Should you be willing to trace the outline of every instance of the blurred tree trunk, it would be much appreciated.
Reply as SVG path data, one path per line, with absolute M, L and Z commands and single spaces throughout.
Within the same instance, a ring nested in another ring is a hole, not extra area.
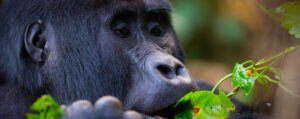
M 274 106 L 272 110 L 272 115 L 274 119 L 299 119 L 300 117 L 300 99 L 296 97 L 289 94 L 278 87 L 276 87 L 275 98 L 273 99 L 274 103 L 273 102 Z M 282 47 L 285 48 L 289 46 L 294 45 L 300 44 L 300 39 L 296 39 L 289 34 L 288 34 L 287 30 L 283 29 L 278 23 L 271 21 L 269 20 L 271 20 L 268 16 L 264 15 L 265 22 L 267 22 L 267 25 L 265 29 L 267 31 L 269 31 L 268 35 L 265 40 L 264 46 L 260 46 L 260 49 L 255 52 L 260 52 L 270 48 L 273 49 L 282 50 Z M 300 93 L 300 85 L 299 87 L 300 81 L 300 55 L 299 51 L 297 55 L 297 53 L 292 53 L 287 56 L 284 62 L 283 67 L 283 79 L 282 79 L 285 85 L 285 87 L 289 88 L 290 90 L 298 94 Z M 292 0 L 258 0 L 258 2 L 262 2 L 263 5 L 268 8 L 274 8 L 288 1 L 294 1 Z M 273 54 L 275 50 L 273 51 L 266 51 L 267 54 Z M 276 42 L 278 43 L 273 43 Z M 269 45 L 272 44 L 274 45 Z
M 300 117 L 300 98 L 291 95 L 279 88 L 277 88 L 276 97 L 274 103 L 274 108 L 272 116 L 273 114 L 274 119 L 299 119 Z M 287 56 L 284 63 L 283 72 L 283 78 L 284 86 L 286 87 L 297 94 L 300 94 L 300 89 L 299 85 L 300 83 L 300 53 L 299 51 L 291 54 Z

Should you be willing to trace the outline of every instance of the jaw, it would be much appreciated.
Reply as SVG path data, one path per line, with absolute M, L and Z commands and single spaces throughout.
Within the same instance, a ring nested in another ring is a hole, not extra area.
M 195 81 L 191 79 L 188 81 L 177 79 L 171 79 L 167 80 L 161 79 L 161 75 L 155 75 L 147 70 L 146 69 L 138 68 L 139 70 L 133 70 L 130 81 L 133 82 L 129 85 L 127 85 L 127 89 L 129 89 L 123 101 L 125 111 L 126 110 L 134 110 L 141 113 L 151 116 L 156 116 L 168 118 L 173 118 L 174 113 L 172 110 L 173 105 L 182 97 L 192 91 L 198 90 Z
M 173 107 L 179 99 L 188 93 L 196 90 L 196 85 L 179 85 L 181 86 L 175 85 L 150 85 L 154 83 L 151 81 L 148 82 L 144 80 L 147 84 L 147 85 L 133 87 L 132 91 L 136 91 L 128 94 L 127 97 L 124 102 L 124 108 L 127 110 L 134 110 L 147 115 L 154 117 L 173 118 L 175 113 L 172 110 Z

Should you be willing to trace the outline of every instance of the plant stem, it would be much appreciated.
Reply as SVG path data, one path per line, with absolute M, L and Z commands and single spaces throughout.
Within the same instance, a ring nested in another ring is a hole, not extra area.
M 297 49 L 300 48 L 300 45 L 296 45 L 298 46 L 294 46 L 286 49 L 285 51 L 278 54 L 268 59 L 263 61 L 256 64 L 256 66 L 259 66 L 267 63 L 273 60 L 278 58 L 279 57 L 283 56 L 288 53 Z
M 234 74 L 232 73 L 230 74 L 229 74 L 222 78 L 214 87 L 211 92 L 214 93 L 215 91 L 222 82 L 229 78 Z
M 279 87 L 291 95 L 295 96 L 299 98 L 300 98 L 300 95 L 297 94 L 291 91 L 284 86 L 282 85 L 284 84 L 279 83 L 279 85 L 278 83 Z
M 280 82 L 275 80 L 273 80 L 269 77 L 265 75 L 263 75 L 263 78 L 267 80 L 272 83 L 276 84 L 280 84 Z
M 299 48 L 300 48 L 300 45 L 298 45 L 286 49 L 285 51 L 278 54 L 268 59 L 261 62 L 259 62 L 255 64 L 254 61 L 250 60 L 243 63 L 242 65 L 244 65 L 249 63 L 253 64 L 245 69 L 251 69 L 251 68 L 263 65 L 280 57 L 286 55 L 286 54 Z M 262 77 L 264 78 L 270 82 L 272 83 L 279 84 L 279 85 L 281 88 L 289 93 L 298 97 L 300 97 L 299 95 L 295 94 L 283 86 L 279 81 L 273 80 L 269 77 L 265 75 Z M 233 76 L 233 73 L 231 73 L 222 78 L 214 87 L 211 92 L 214 93 L 215 91 L 219 86 L 222 83 L 229 78 Z M 259 70 L 263 70 L 261 74 L 264 74 L 276 61 L 271 64 L 267 66 L 266 66 L 256 69 L 257 71 Z M 233 96 L 234 95 L 239 91 L 239 87 L 236 87 L 232 92 L 227 95 L 229 97 Z
M 263 70 L 268 66 L 265 66 L 263 67 L 256 68 L 253 70 L 258 71 Z
M 253 60 L 249 60 L 241 64 L 244 68 L 245 63 L 246 64 L 252 63 L 251 64 L 251 66 L 247 67 L 246 70 L 251 69 L 254 67 L 255 67 L 255 62 Z
M 275 64 L 276 62 L 277 61 L 279 60 L 274 60 L 276 61 L 274 61 L 270 64 L 264 67 L 264 69 L 260 74 L 260 75 L 264 75 L 269 69 L 269 68 Z
M 283 85 L 283 84 L 278 81 L 274 80 L 273 80 L 269 77 L 265 75 L 262 77 L 264 78 L 270 82 L 273 83 L 278 84 L 281 89 L 282 89 L 291 95 L 295 96 L 299 98 L 300 98 L 300 95 L 297 94 L 293 92 L 284 86 Z
M 239 92 L 240 87 L 238 87 L 234 88 L 231 92 L 232 93 L 227 94 L 227 97 L 230 98 L 235 95 Z

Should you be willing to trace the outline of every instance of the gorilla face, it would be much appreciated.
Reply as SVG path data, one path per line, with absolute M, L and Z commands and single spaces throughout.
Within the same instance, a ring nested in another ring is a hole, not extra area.
M 105 95 L 112 95 L 118 97 L 124 104 L 125 109 L 131 109 L 145 113 L 149 113 L 166 108 L 172 105 L 181 97 L 191 91 L 195 90 L 196 86 L 191 79 L 187 70 L 183 64 L 183 54 L 171 24 L 169 13 L 171 8 L 167 1 L 163 0 L 88 0 L 84 1 L 76 0 L 72 0 L 50 1 L 46 0 L 36 1 L 24 0 L 20 1 L 12 0 L 5 3 L 1 19 L 4 15 L 8 20 L 1 20 L 0 24 L 3 28 L 0 33 L 1 38 L 0 43 L 3 47 L 0 51 L 3 55 L 0 59 L 0 71 L 5 81 L 10 82 L 23 87 L 34 95 L 49 94 L 53 96 L 60 104 L 68 104 L 76 100 L 83 99 L 87 99 L 93 101 Z M 11 12 L 13 7 L 17 11 Z
M 119 79 L 131 83 L 123 85 L 127 91 L 125 95 L 124 104 L 126 109 L 133 109 L 142 112 L 149 112 L 169 106 L 175 102 L 181 97 L 187 93 L 195 89 L 195 86 L 182 62 L 183 58 L 182 51 L 178 44 L 174 31 L 170 22 L 170 18 L 169 13 L 171 9 L 169 5 L 166 1 L 155 1 L 146 0 L 142 1 L 132 1 L 130 3 L 123 1 L 118 4 L 112 4 L 113 13 L 107 11 L 109 17 L 104 30 L 104 35 L 100 35 L 99 41 L 105 41 L 100 43 L 102 49 L 110 49 L 108 50 L 103 50 L 101 54 L 110 54 L 101 59 L 107 58 L 119 67 L 125 70 L 119 71 L 114 71 L 117 69 L 113 69 L 109 72 L 125 72 L 124 76 L 131 76 L 126 79 Z M 123 60 L 116 59 L 116 55 Z M 109 38 L 103 38 L 100 36 L 106 36 Z M 103 66 L 107 68 L 111 66 Z

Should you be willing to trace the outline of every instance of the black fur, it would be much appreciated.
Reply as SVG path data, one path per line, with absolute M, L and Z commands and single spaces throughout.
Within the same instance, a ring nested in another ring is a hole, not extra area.
M 116 97 L 121 100 L 126 110 L 131 109 L 146 114 L 150 114 L 156 111 L 161 110 L 172 105 L 181 97 L 191 91 L 196 90 L 196 84 L 191 80 L 182 63 L 184 58 L 182 50 L 179 44 L 171 24 L 169 13 L 171 8 L 167 1 L 163 0 L 7 0 L 3 2 L 0 17 L 0 118 L 13 119 L 25 118 L 24 114 L 29 111 L 29 106 L 39 97 L 44 94 L 50 94 L 60 104 L 70 104 L 76 100 L 85 99 L 94 102 L 99 98 L 105 95 L 111 95 Z M 151 28 L 159 23 L 159 33 L 152 34 Z M 29 52 L 28 47 L 34 50 L 44 52 L 39 56 L 33 52 Z M 119 27 L 124 28 L 123 22 L 130 32 L 118 31 Z M 202 83 L 201 82 L 199 90 L 208 85 Z M 38 22 L 32 30 L 29 26 Z M 33 37 L 25 37 L 29 35 L 37 35 Z M 158 69 L 160 65 L 165 69 Z M 26 46 L 30 40 L 30 46 Z M 174 70 L 169 70 L 166 72 L 165 68 Z
M 44 94 L 51 94 L 59 104 L 70 104 L 75 101 L 81 99 L 86 99 L 93 102 L 105 95 L 113 95 L 120 99 L 124 104 L 125 109 L 134 109 L 141 112 L 148 113 L 169 106 L 185 94 L 195 89 L 195 84 L 168 84 L 173 81 L 164 82 L 159 75 L 150 72 L 152 60 L 163 57 L 170 58 L 178 63 L 183 62 L 183 54 L 169 20 L 170 5 L 165 1 L 157 0 L 137 0 L 135 1 L 117 0 L 12 0 L 8 0 L 3 3 L 1 11 L 0 22 L 0 78 L 1 84 L 0 89 L 0 116 L 10 118 L 20 118 L 25 113 L 36 98 Z M 43 24 L 42 33 L 38 37 L 42 35 L 46 43 L 43 63 L 36 61 L 30 56 L 34 55 L 27 51 L 24 44 L 25 35 L 29 25 L 38 20 L 41 20 Z M 129 21 L 132 29 L 130 38 L 119 38 L 112 30 L 112 22 L 124 19 Z M 163 28 L 163 36 L 155 37 L 142 32 L 149 21 L 157 21 L 161 23 Z M 158 12 L 147 13 L 152 9 L 158 9 Z M 171 95 L 173 98 L 168 99 Z M 158 79 L 152 77 L 158 77 Z

